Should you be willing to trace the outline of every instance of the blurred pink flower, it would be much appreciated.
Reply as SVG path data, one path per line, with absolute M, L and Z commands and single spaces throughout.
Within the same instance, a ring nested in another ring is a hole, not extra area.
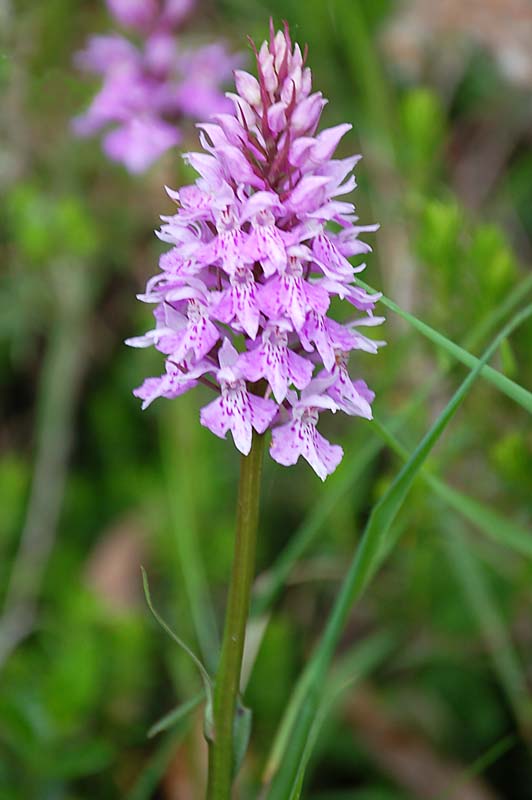
M 167 28 L 180 26 L 196 5 L 196 0 L 106 0 L 109 10 L 120 25 L 144 32 L 152 30 L 158 27 Z
M 73 120 L 73 131 L 80 136 L 93 135 L 104 129 L 103 148 L 108 157 L 125 165 L 130 172 L 137 173 L 144 171 L 163 153 L 181 141 L 182 136 L 179 126 L 183 118 L 205 119 L 216 113 L 230 110 L 231 104 L 219 88 L 230 78 L 234 68 L 240 65 L 241 57 L 228 54 L 221 42 L 191 49 L 183 46 L 175 33 L 195 3 L 190 0 L 168 0 L 164 3 L 157 3 L 152 0 L 108 0 L 109 7 L 118 22 L 141 32 L 142 40 L 139 46 L 120 34 L 93 36 L 85 49 L 76 55 L 76 63 L 80 69 L 103 75 L 103 84 L 87 111 Z

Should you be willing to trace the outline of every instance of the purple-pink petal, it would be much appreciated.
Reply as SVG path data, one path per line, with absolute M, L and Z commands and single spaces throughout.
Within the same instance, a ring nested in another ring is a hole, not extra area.
M 283 465 L 288 466 L 295 464 L 301 455 L 308 462 L 322 481 L 336 469 L 343 456 L 343 451 L 340 446 L 331 444 L 317 431 L 315 421 L 295 417 L 291 422 L 273 430 L 270 454 L 274 460 Z

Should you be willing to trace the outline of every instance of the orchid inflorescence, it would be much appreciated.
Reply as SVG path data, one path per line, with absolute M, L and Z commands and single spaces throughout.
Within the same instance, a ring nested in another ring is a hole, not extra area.
M 87 111 L 73 120 L 74 131 L 81 136 L 88 136 L 105 129 L 103 147 L 107 157 L 124 164 L 131 173 L 143 172 L 166 151 L 180 142 L 182 137 L 180 123 L 184 117 L 200 120 L 217 112 L 227 112 L 232 106 L 219 88 L 231 77 L 233 69 L 241 63 L 240 56 L 230 56 L 222 43 L 217 43 L 195 48 L 183 46 L 179 34 L 195 4 L 195 0 L 107 0 L 108 8 L 118 24 L 133 31 L 138 42 L 119 34 L 92 36 L 85 50 L 77 54 L 76 63 L 82 70 L 103 75 L 103 84 Z
M 316 429 L 320 412 L 337 410 L 371 419 L 372 392 L 363 380 L 351 380 L 347 366 L 351 350 L 375 353 L 380 345 L 359 330 L 383 321 L 372 313 L 379 295 L 370 295 L 352 283 L 365 264 L 353 267 L 347 258 L 368 252 L 371 248 L 359 239 L 360 232 L 377 230 L 378 225 L 358 226 L 352 203 L 338 199 L 356 187 L 352 171 L 360 156 L 336 160 L 331 158 L 341 138 L 352 126 L 344 123 L 315 134 L 326 100 L 311 88 L 311 72 L 297 43 L 293 48 L 286 25 L 256 52 L 258 79 L 238 69 L 235 73 L 234 113 L 215 113 L 211 122 L 198 125 L 204 153 L 187 153 L 185 159 L 200 175 L 194 184 L 167 193 L 179 205 L 176 214 L 164 217 L 159 237 L 173 247 L 160 258 L 161 273 L 152 278 L 140 300 L 155 304 L 156 328 L 127 342 L 136 347 L 153 345 L 166 356 L 166 373 L 148 379 L 134 392 L 146 407 L 157 397 L 175 398 L 202 382 L 217 390 L 217 397 L 200 411 L 201 423 L 222 439 L 230 429 L 236 448 L 245 455 L 250 451 L 253 429 L 261 434 L 272 428 L 271 457 L 281 464 L 292 465 L 302 455 L 322 479 L 334 470 L 344 455 L 341 446 L 330 444 Z M 333 297 L 348 301 L 358 313 L 356 318 L 342 325 L 327 315 Z

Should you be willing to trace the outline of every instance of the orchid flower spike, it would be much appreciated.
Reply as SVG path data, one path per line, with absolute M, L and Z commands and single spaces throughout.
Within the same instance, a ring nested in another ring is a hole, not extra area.
M 292 46 L 287 26 L 256 49 L 257 77 L 239 70 L 235 72 L 236 92 L 229 95 L 234 113 L 220 113 L 199 126 L 203 153 L 189 153 L 184 158 L 200 175 L 194 184 L 168 193 L 178 206 L 175 214 L 165 217 L 158 235 L 172 247 L 160 257 L 160 273 L 149 281 L 141 300 L 155 304 L 155 329 L 127 342 L 134 346 L 154 346 L 166 356 L 166 372 L 159 377 L 149 378 L 134 392 L 147 405 L 159 396 L 174 397 L 207 380 L 218 396 L 201 410 L 200 422 L 222 439 L 229 431 L 239 452 L 249 453 L 253 428 L 258 434 L 273 429 L 270 456 L 281 464 L 291 465 L 303 456 L 322 480 L 336 468 L 343 455 L 342 447 L 330 444 L 317 430 L 320 414 L 339 411 L 371 420 L 373 393 L 361 378 L 352 379 L 348 364 L 353 351 L 375 354 L 381 344 L 361 331 L 383 321 L 372 313 L 379 295 L 370 295 L 354 284 L 354 276 L 365 265 L 353 266 L 348 259 L 370 251 L 358 234 L 376 230 L 378 225 L 358 226 L 352 203 L 342 198 L 356 186 L 352 171 L 360 157 L 333 159 L 334 150 L 351 126 L 344 124 L 316 132 L 325 101 L 320 92 L 312 92 L 311 72 L 298 45 Z M 349 322 L 336 322 L 329 314 L 333 296 L 348 302 L 355 316 Z

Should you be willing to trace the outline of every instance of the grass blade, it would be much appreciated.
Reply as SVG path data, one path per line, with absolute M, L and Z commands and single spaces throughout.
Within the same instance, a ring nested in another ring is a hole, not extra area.
M 362 538 L 343 583 L 321 639 L 301 678 L 304 688 L 296 720 L 291 730 L 290 747 L 285 751 L 282 763 L 272 782 L 267 796 L 268 800 L 286 800 L 296 783 L 307 740 L 320 702 L 321 687 L 354 601 L 360 596 L 381 564 L 388 532 L 419 471 L 488 360 L 503 340 L 520 324 L 531 315 L 531 306 L 515 316 L 490 345 L 481 359 L 474 359 L 474 368 L 461 385 L 420 443 L 385 494 L 372 511 Z
M 468 544 L 465 536 L 454 520 L 445 532 L 445 543 L 450 563 L 471 609 L 472 614 L 476 619 L 491 658 L 495 672 L 511 706 L 525 738 L 530 739 L 532 716 L 532 706 L 521 664 L 512 642 L 507 632 L 505 622 L 496 604 L 482 570 Z
M 418 476 L 427 483 L 438 497 L 482 532 L 496 542 L 528 558 L 532 558 L 532 535 L 530 531 L 500 514 L 484 504 L 451 487 L 438 477 L 423 469 Z M 406 461 L 410 456 L 409 452 L 394 435 L 392 431 L 379 420 L 374 419 L 372 424 L 374 428 L 393 451 Z
M 470 604 L 472 612 L 477 619 L 492 658 L 495 670 L 506 693 L 524 734 L 529 735 L 529 728 L 532 717 L 530 700 L 519 659 L 506 632 L 505 626 L 481 569 L 462 535 L 456 535 L 456 521 L 446 533 L 446 541 L 450 563 Z M 529 532 L 481 503 L 454 489 L 432 474 L 421 470 L 419 475 L 432 489 L 437 496 L 455 511 L 497 542 L 507 546 L 528 557 L 532 556 L 532 538 Z M 383 424 L 375 420 L 374 425 L 390 447 L 406 461 L 410 454 Z
M 187 653 L 198 669 L 202 679 L 206 692 L 208 692 L 212 686 L 212 681 L 207 671 L 201 661 L 185 642 L 179 637 L 159 614 L 153 605 L 150 592 L 147 574 L 143 566 L 141 568 L 144 592 L 148 606 L 152 614 L 158 623 L 165 631 L 178 645 L 182 649 Z
M 310 546 L 329 517 L 336 504 L 341 501 L 361 473 L 378 454 L 381 448 L 376 440 L 370 440 L 348 461 L 343 465 L 343 478 L 330 486 L 312 507 L 302 524 L 296 531 L 273 565 L 257 582 L 252 603 L 251 617 L 260 617 L 270 610 L 283 587 L 294 566 Z M 527 555 L 532 554 L 532 541 L 530 536 L 524 540 L 521 530 L 484 507 L 480 510 L 476 501 L 470 501 L 465 512 L 466 503 L 462 503 L 462 511 L 475 525 L 484 516 L 484 529 L 493 537 Z M 472 346 L 478 342 L 509 314 L 520 300 L 527 295 L 532 288 L 532 276 L 527 276 L 507 297 L 497 308 L 472 330 L 468 338 L 468 346 Z M 393 437 L 392 430 L 399 428 L 408 417 L 414 413 L 427 398 L 431 390 L 446 373 L 447 369 L 441 369 L 427 380 L 406 408 L 395 416 L 389 429 L 379 426 L 379 431 Z M 445 485 L 446 499 L 454 508 L 460 501 L 459 494 Z M 392 446 L 398 453 L 401 446 L 396 439 Z
M 185 734 L 184 718 L 182 719 L 178 730 L 164 737 L 144 768 L 132 789 L 126 794 L 126 800 L 151 800 L 176 751 L 179 744 Z
M 163 467 L 173 538 L 180 564 L 183 582 L 194 627 L 203 660 L 212 672 L 216 668 L 220 644 L 216 621 L 199 544 L 199 526 L 196 509 L 192 499 L 195 495 L 195 489 L 200 481 L 198 473 L 201 461 L 190 458 L 190 453 L 198 450 L 196 424 L 191 424 L 192 410 L 190 402 L 184 397 L 177 414 L 173 407 L 161 418 L 160 441 Z
M 347 493 L 352 485 L 376 456 L 381 448 L 378 441 L 370 440 L 354 455 L 346 465 L 341 478 L 333 484 L 328 491 L 323 492 L 293 536 L 270 569 L 258 581 L 251 608 L 251 616 L 256 617 L 263 615 L 270 609 L 286 582 L 294 566 L 306 551 L 325 524 L 332 511 Z
M 488 768 L 497 761 L 517 743 L 517 738 L 514 734 L 509 734 L 495 743 L 472 763 L 468 768 L 464 770 L 462 777 L 458 780 L 450 785 L 447 790 L 443 795 L 438 796 L 435 800 L 449 800 L 450 797 L 457 797 L 457 792 L 465 782 L 470 778 L 481 774 Z
M 408 312 L 402 309 L 390 299 L 383 295 L 379 302 L 393 311 L 408 322 L 428 339 L 443 349 L 453 357 L 470 368 L 475 368 L 479 363 L 479 359 Z M 480 371 L 481 375 L 500 391 L 520 405 L 531 414 L 532 412 L 532 393 L 488 365 L 484 364 Z M 377 292 L 363 281 L 356 277 L 356 282 L 363 288 L 370 292 Z
M 527 557 L 532 559 L 532 533 L 514 522 L 504 517 L 478 501 L 447 485 L 433 476 L 427 475 L 427 481 L 431 487 L 446 503 L 470 522 L 481 531 L 497 542 Z
M 184 641 L 179 637 L 159 614 L 153 605 L 150 592 L 148 578 L 145 569 L 141 567 L 144 592 L 149 609 L 157 622 L 182 650 L 184 650 L 194 663 L 199 671 L 203 684 L 206 698 L 205 717 L 205 732 L 210 735 L 212 731 L 213 686 L 213 683 L 206 669 L 200 660 Z
M 393 638 L 388 633 L 378 633 L 366 638 L 343 657 L 335 669 L 328 682 L 306 743 L 299 768 L 298 779 L 292 789 L 290 799 L 298 797 L 297 791 L 301 789 L 305 770 L 311 755 L 315 743 L 326 717 L 343 691 L 361 678 L 370 674 L 390 652 L 393 645 Z M 291 728 L 298 710 L 297 702 L 292 702 L 290 711 L 283 720 L 283 724 L 276 739 L 265 769 L 264 779 L 267 783 L 280 763 L 283 753 L 289 746 Z
M 184 718 L 204 700 L 204 692 L 200 692 L 194 697 L 173 709 L 165 715 L 157 722 L 152 725 L 148 732 L 148 738 L 151 738 L 177 724 L 180 720 Z

